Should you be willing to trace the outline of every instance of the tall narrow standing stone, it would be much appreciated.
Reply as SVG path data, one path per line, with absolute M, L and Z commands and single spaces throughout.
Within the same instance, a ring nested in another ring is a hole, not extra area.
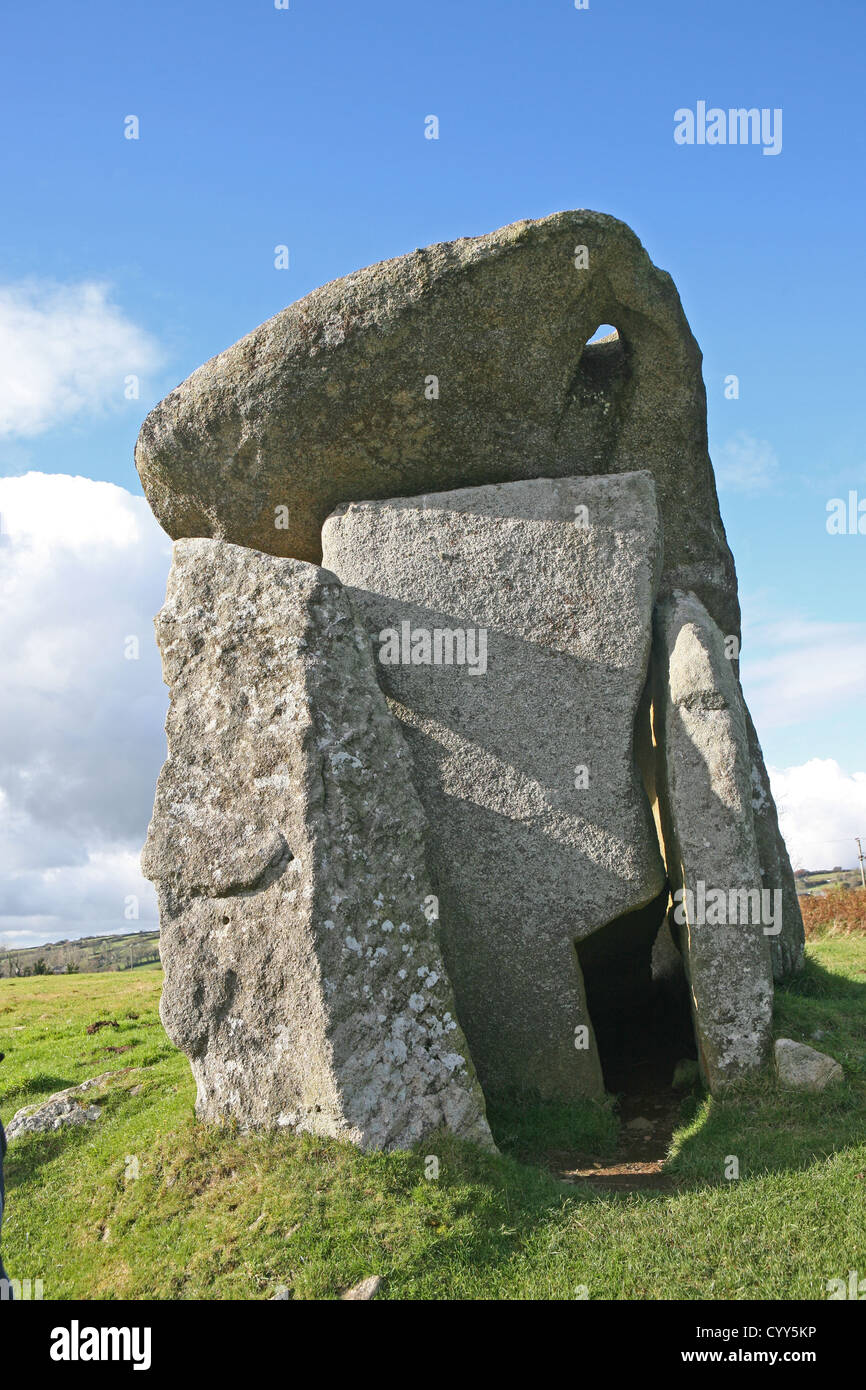
M 700 1065 L 714 1091 L 768 1062 L 771 1035 L 773 982 L 768 934 L 782 923 L 769 921 L 779 901 L 762 897 L 761 862 L 752 809 L 752 765 L 745 707 L 718 628 L 695 595 L 676 592 L 658 606 L 656 628 L 654 730 L 658 748 L 657 787 L 666 858 L 673 891 L 683 896 L 672 929 L 680 944 L 688 976 Z

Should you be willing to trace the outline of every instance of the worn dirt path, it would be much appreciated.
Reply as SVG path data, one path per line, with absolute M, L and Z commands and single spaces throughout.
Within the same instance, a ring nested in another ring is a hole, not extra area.
M 673 1191 L 680 1185 L 679 1179 L 662 1171 L 674 1130 L 680 1121 L 680 1104 L 684 1094 L 669 1086 L 659 1087 L 658 1077 L 648 1077 L 645 1084 L 623 1097 L 620 1104 L 621 1132 L 616 1154 L 609 1160 L 594 1161 L 586 1156 L 557 1151 L 548 1154 L 548 1166 L 562 1180 L 573 1183 L 587 1183 L 600 1190 L 629 1192 L 650 1190 Z

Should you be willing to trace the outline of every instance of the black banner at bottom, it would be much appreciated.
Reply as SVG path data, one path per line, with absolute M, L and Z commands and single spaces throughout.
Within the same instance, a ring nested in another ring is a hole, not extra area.
M 159 1375 L 193 1366 L 197 1374 L 248 1375 L 267 1358 L 284 1363 L 288 1338 L 316 1337 L 317 1332 L 362 1337 L 404 1324 L 410 1332 L 417 1317 L 430 1368 L 448 1354 L 448 1325 L 453 1318 L 459 1329 L 467 1304 L 396 1304 L 378 1298 L 372 1324 L 336 1310 L 331 1304 L 306 1302 L 272 1307 L 257 1303 L 76 1303 L 4 1302 L 0 1317 L 0 1352 L 4 1374 L 11 1377 L 18 1367 L 60 1384 L 71 1375 L 93 1378 L 100 1370 Z M 861 1350 L 866 1322 L 858 1307 L 840 1307 L 837 1303 L 866 1301 L 859 1297 L 821 1302 L 738 1303 L 590 1302 L 508 1305 L 508 1320 L 499 1334 L 494 1304 L 489 1314 L 472 1303 L 471 1338 L 487 1371 L 494 1369 L 497 1349 L 513 1354 L 515 1336 L 532 1356 L 532 1335 L 538 1324 L 564 1338 L 574 1338 L 575 1369 L 586 1368 L 589 1351 L 609 1373 L 710 1366 L 810 1367 L 825 1377 L 848 1366 Z M 466 1342 L 461 1338 L 459 1360 L 465 1366 Z M 394 1347 L 394 1369 L 402 1362 L 401 1352 Z

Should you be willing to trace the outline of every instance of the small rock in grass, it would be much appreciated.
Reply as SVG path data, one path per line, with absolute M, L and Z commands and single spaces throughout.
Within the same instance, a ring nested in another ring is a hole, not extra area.
M 101 1112 L 98 1105 L 85 1106 L 79 1097 L 96 1088 L 101 1088 L 110 1082 L 127 1074 L 131 1068 L 125 1068 L 116 1072 L 107 1072 L 50 1096 L 46 1101 L 29 1105 L 16 1112 L 6 1131 L 7 1141 L 12 1141 L 27 1133 L 41 1133 L 55 1131 L 70 1126 L 77 1126 L 99 1119 Z
M 368 1301 L 374 1299 L 381 1284 L 381 1278 L 377 1276 L 370 1276 L 351 1288 L 341 1296 L 343 1301 Z
M 777 1072 L 780 1083 L 785 1086 L 813 1092 L 822 1091 L 830 1085 L 841 1081 L 844 1076 L 842 1067 L 835 1059 L 808 1046 L 783 1037 L 776 1041 L 774 1051 Z

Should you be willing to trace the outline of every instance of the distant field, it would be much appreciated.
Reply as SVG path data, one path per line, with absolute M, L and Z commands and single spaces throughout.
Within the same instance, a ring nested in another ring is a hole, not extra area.
M 0 1110 L 6 1121 L 17 1108 L 105 1071 L 116 1073 L 97 1123 L 71 1130 L 25 1137 L 9 1146 L 4 1257 L 12 1277 L 42 1279 L 45 1299 L 268 1299 L 282 1286 L 295 1299 L 332 1298 L 370 1273 L 383 1276 L 380 1297 L 398 1299 L 825 1299 L 828 1280 L 866 1272 L 866 934 L 833 932 L 830 917 L 812 930 L 806 971 L 777 996 L 776 1031 L 832 1053 L 845 1067 L 845 1084 L 818 1097 L 784 1093 L 768 1076 L 721 1099 L 686 1096 L 666 1166 L 671 1190 L 611 1194 L 556 1180 L 539 1160 L 519 1161 L 529 1150 L 519 1134 L 499 1135 L 505 1153 L 490 1156 L 447 1138 L 432 1139 L 416 1152 L 364 1156 L 346 1144 L 281 1133 L 239 1135 L 233 1128 L 204 1128 L 193 1119 L 194 1087 L 186 1059 L 168 1042 L 157 1017 L 160 971 L 0 980 Z M 609 1143 L 609 1112 L 575 1115 L 575 1130 Z M 724 1176 L 732 1155 L 739 1159 L 739 1179 Z M 439 1178 L 426 1180 L 431 1154 L 439 1161 Z
M 50 943 L 37 947 L 14 950 L 0 949 L 0 977 L 8 978 L 20 974 L 65 973 L 71 968 L 87 973 L 123 970 L 147 964 L 159 964 L 159 931 L 145 931 L 136 933 L 87 937 L 72 941 Z
M 860 890 L 862 886 L 861 876 L 859 870 L 841 870 L 836 869 L 811 872 L 796 877 L 798 895 L 823 894 L 833 890 Z

